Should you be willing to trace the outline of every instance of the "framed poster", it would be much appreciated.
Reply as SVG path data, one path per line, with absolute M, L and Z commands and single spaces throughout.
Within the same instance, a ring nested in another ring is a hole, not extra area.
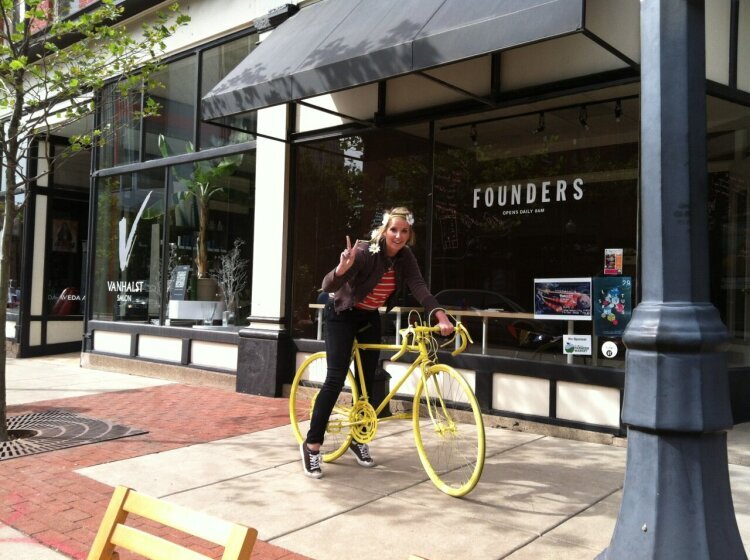
M 52 219 L 52 250 L 56 252 L 66 252 L 73 253 L 77 252 L 78 230 L 78 222 L 73 220 Z
M 540 319 L 575 320 L 591 320 L 591 278 L 543 278 L 534 280 L 534 317 Z
M 600 337 L 621 337 L 632 316 L 632 278 L 627 276 L 619 277 L 597 277 L 593 279 L 594 299 L 594 332 Z

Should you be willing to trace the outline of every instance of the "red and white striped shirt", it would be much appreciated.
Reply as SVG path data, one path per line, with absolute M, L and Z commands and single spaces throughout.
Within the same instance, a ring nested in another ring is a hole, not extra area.
M 355 305 L 356 308 L 366 310 L 376 310 L 384 304 L 388 298 L 395 290 L 396 285 L 395 278 L 395 272 L 392 268 L 384 273 L 379 282 L 367 296 L 359 303 Z

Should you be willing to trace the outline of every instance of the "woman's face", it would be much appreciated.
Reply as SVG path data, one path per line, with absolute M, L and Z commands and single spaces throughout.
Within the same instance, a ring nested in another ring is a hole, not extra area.
M 394 217 L 390 222 L 385 232 L 385 236 L 386 254 L 391 257 L 395 256 L 407 243 L 409 239 L 411 230 L 409 225 L 404 218 Z

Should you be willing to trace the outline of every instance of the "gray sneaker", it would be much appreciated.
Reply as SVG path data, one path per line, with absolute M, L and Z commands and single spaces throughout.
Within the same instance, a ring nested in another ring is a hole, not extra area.
M 309 450 L 305 442 L 300 445 L 300 452 L 304 471 L 307 476 L 318 479 L 323 476 L 320 463 L 321 461 L 321 457 L 320 453 L 314 453 Z
M 349 447 L 350 451 L 354 454 L 359 465 L 365 467 L 369 468 L 375 466 L 375 461 L 371 456 L 369 450 L 369 446 L 366 444 L 361 444 L 355 441 L 352 441 Z

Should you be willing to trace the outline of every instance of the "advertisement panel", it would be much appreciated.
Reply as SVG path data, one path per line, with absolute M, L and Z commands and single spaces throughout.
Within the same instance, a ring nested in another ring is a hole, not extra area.
M 534 317 L 540 319 L 575 320 L 591 320 L 591 278 L 543 278 L 534 280 Z
M 632 315 L 632 278 L 627 276 L 619 277 L 597 277 L 593 279 L 594 295 L 594 332 L 600 337 L 621 337 Z

